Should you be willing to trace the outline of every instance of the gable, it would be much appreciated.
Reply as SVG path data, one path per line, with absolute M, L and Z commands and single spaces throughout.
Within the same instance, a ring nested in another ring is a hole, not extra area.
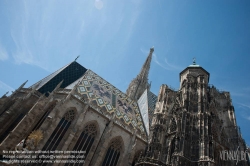
M 100 107 L 102 112 L 105 113 L 111 114 L 115 113 L 116 114 L 116 118 L 120 120 L 120 122 L 124 123 L 129 126 L 133 128 L 137 129 L 138 134 L 145 134 L 146 136 L 146 131 L 144 126 L 140 112 L 137 104 L 136 101 L 131 100 L 128 96 L 102 78 L 91 70 L 88 70 L 81 78 L 77 86 L 77 91 L 86 98 Z M 70 88 L 78 82 L 75 82 L 69 86 Z

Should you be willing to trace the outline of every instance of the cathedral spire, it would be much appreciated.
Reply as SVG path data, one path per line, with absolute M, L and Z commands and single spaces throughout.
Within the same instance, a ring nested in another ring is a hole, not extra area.
M 148 77 L 150 66 L 151 61 L 152 59 L 152 55 L 154 51 L 154 47 L 153 47 L 149 49 L 151 50 L 150 51 L 148 56 L 142 67 L 140 72 L 135 79 L 133 79 L 129 85 L 128 89 L 127 89 L 126 93 L 131 99 L 138 100 L 139 98 L 145 90 L 145 89 L 149 88 Z

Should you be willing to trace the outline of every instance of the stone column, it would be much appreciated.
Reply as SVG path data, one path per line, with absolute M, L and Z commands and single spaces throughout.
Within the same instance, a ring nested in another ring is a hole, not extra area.
M 122 160 L 121 164 L 122 163 L 130 162 L 132 163 L 134 152 L 135 154 L 136 138 L 136 130 L 131 137 L 132 137 L 130 140 L 130 142 L 127 149 L 124 154 L 125 154 L 123 159 Z
M 23 139 L 27 136 L 27 135 L 32 129 L 32 124 L 34 124 L 37 119 L 38 114 L 40 117 L 41 113 L 40 113 L 41 111 L 43 106 L 37 102 L 35 104 L 23 118 L 12 131 L 10 131 L 9 135 L 5 138 L 8 138 L 3 141 L 1 148 L 5 149 L 5 150 L 9 149 L 10 150 L 14 149 L 17 144 Z
M 80 114 L 78 119 L 77 120 L 76 124 L 73 128 L 77 129 L 75 130 L 77 131 L 70 130 L 70 132 L 69 136 L 63 146 L 61 150 L 64 151 L 68 149 L 70 144 L 72 140 L 75 136 L 76 132 L 80 130 L 81 127 L 84 127 L 79 125 L 83 124 L 85 117 L 85 115 L 89 107 L 89 105 L 86 105 L 83 110 L 81 114 Z
M 92 166 L 101 165 L 101 161 L 103 160 L 104 154 L 105 154 L 108 142 L 105 141 L 110 139 L 107 138 L 109 137 L 114 125 L 115 113 L 114 113 L 112 118 L 110 119 L 109 123 L 105 128 L 103 132 L 99 142 L 98 142 L 96 151 L 94 155 L 89 163 L 89 166 Z

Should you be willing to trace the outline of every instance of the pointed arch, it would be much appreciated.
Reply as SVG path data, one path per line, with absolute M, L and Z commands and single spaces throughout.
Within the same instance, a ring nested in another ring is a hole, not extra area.
M 214 124 L 212 126 L 212 131 L 213 139 L 217 141 L 218 141 L 218 134 L 217 127 L 216 126 L 218 125 Z
M 96 137 L 97 136 L 99 127 L 97 123 L 92 121 L 88 123 L 87 123 L 84 128 L 75 145 L 73 149 L 74 152 L 74 150 L 79 151 L 86 151 L 85 156 L 86 159 L 87 157 L 87 156 L 91 148 Z
M 72 109 L 70 109 L 70 110 L 66 112 L 53 132 L 44 146 L 42 150 L 55 150 L 59 144 L 66 132 L 70 126 L 72 122 L 75 118 L 76 111 Z
M 116 137 L 112 139 L 109 143 L 108 149 L 105 156 L 103 161 L 102 166 L 113 165 L 111 166 L 116 166 L 118 162 L 119 158 L 123 148 L 123 141 L 121 137 L 119 136 L 120 137 Z
M 209 106 L 210 110 L 210 111 L 213 115 L 217 115 L 216 109 L 216 105 L 214 100 L 212 101 L 211 102 Z
M 174 117 L 171 121 L 170 130 L 170 132 L 172 132 L 176 131 L 177 127 L 177 125 L 175 120 Z
M 170 150 L 169 159 L 169 165 L 172 161 L 173 157 L 172 157 L 174 153 L 175 149 L 175 145 L 176 139 L 175 137 L 173 138 L 172 138 L 170 146 Z
M 186 85 L 187 81 L 185 78 L 182 83 L 181 89 L 182 87 L 183 89 Z

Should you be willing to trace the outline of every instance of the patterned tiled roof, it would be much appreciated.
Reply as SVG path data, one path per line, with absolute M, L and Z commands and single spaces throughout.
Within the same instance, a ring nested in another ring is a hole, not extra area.
M 136 128 L 138 132 L 144 135 L 146 135 L 146 131 L 144 126 L 137 102 L 130 99 L 126 94 L 122 92 L 111 84 L 109 83 L 101 77 L 89 69 L 82 77 L 67 87 L 65 88 L 68 89 L 72 89 L 77 83 L 77 91 L 84 97 L 89 99 L 93 104 L 93 102 L 100 107 L 101 107 L 101 111 L 107 113 L 111 114 L 115 113 L 116 114 L 116 118 L 120 120 L 122 123 L 127 125 L 133 128 Z
M 61 86 L 61 88 L 64 88 L 69 85 L 73 82 L 81 77 L 87 70 L 87 69 L 82 66 L 78 63 L 74 61 L 68 64 L 51 74 L 39 81 L 31 86 L 31 88 L 36 87 L 36 91 L 37 90 L 42 93 L 45 93 L 53 91 L 56 86 L 63 80 L 63 82 Z

